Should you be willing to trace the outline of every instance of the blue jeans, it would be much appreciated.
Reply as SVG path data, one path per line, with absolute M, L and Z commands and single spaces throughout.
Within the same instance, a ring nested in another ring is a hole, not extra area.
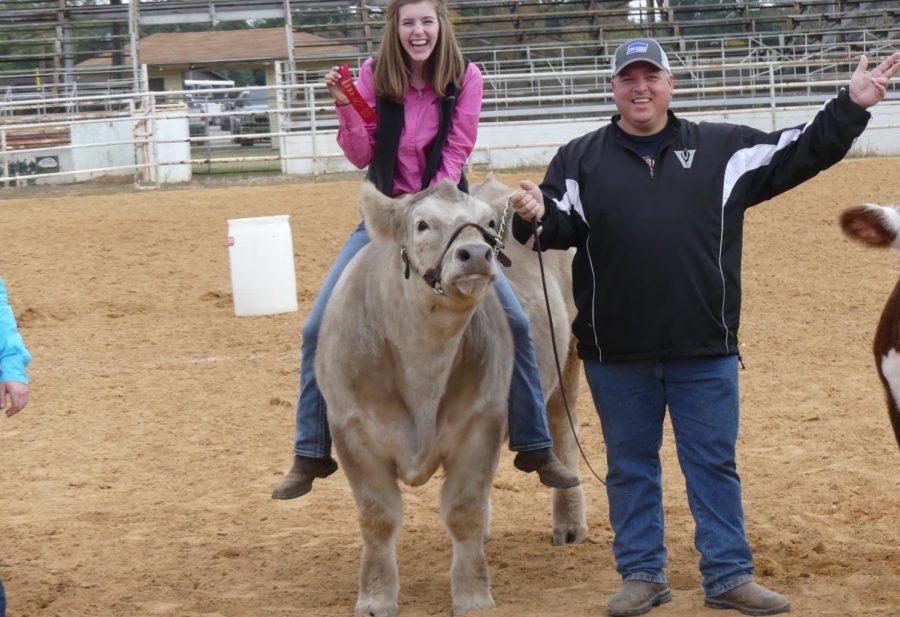
M 5 617 L 6 611 L 6 598 L 4 588 L 1 579 L 0 582 L 0 617 Z
M 301 456 L 323 458 L 330 455 L 332 442 L 327 422 L 326 405 L 316 381 L 315 360 L 319 332 L 326 305 L 341 274 L 352 259 L 371 240 L 362 222 L 351 236 L 337 257 L 324 283 L 302 330 L 300 381 L 300 393 L 297 401 L 294 452 Z M 518 451 L 533 450 L 550 447 L 552 443 L 544 407 L 544 397 L 528 319 L 505 276 L 500 272 L 495 289 L 509 321 L 515 343 L 513 372 L 509 398 L 509 419 L 510 449 Z
M 695 545 L 701 556 L 700 565 L 706 597 L 718 596 L 753 578 L 752 553 L 745 534 L 740 481 L 736 471 L 735 450 L 739 421 L 737 357 L 725 356 L 616 363 L 584 362 L 585 373 L 599 415 L 607 452 L 607 491 L 611 523 L 615 536 L 613 547 L 617 570 L 625 580 L 639 580 L 666 583 L 665 572 L 667 553 L 664 543 L 664 519 L 662 497 L 660 450 L 667 405 L 671 418 L 679 463 L 686 482 L 688 500 L 695 523 Z

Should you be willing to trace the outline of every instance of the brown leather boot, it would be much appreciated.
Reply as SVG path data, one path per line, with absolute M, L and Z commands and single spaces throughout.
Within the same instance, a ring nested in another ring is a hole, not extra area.
M 639 580 L 630 580 L 625 582 L 618 592 L 609 599 L 607 608 L 608 614 L 612 617 L 629 617 L 644 614 L 656 606 L 671 601 L 672 595 L 666 584 Z
M 705 606 L 716 609 L 734 609 L 746 615 L 757 616 L 763 616 L 774 615 L 789 612 L 791 608 L 790 602 L 785 596 L 769 590 L 753 581 L 749 581 L 722 594 L 706 599 Z
M 536 450 L 522 451 L 517 453 L 514 460 L 514 466 L 520 470 L 528 473 L 536 471 L 542 484 L 554 488 L 562 489 L 571 488 L 579 485 L 580 481 L 577 475 L 564 466 L 554 453 L 550 447 Z
M 293 499 L 304 495 L 310 491 L 314 478 L 324 478 L 334 473 L 338 467 L 337 463 L 332 457 L 322 458 L 314 458 L 295 455 L 292 466 L 281 482 L 274 487 L 272 494 L 272 499 Z

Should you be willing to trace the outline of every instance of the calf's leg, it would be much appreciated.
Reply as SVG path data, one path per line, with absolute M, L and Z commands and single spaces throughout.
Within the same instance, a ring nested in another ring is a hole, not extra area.
M 441 514 L 444 526 L 453 543 L 453 553 L 451 569 L 451 590 L 453 613 L 457 615 L 473 610 L 494 608 L 495 604 L 490 589 L 490 579 L 483 547 L 486 534 L 485 526 L 489 518 L 491 485 L 496 471 L 502 436 L 502 425 L 499 420 L 488 426 L 470 426 L 457 446 L 452 458 L 445 461 L 446 479 L 442 488 Z
M 357 613 L 379 617 L 395 617 L 398 613 L 399 578 L 396 560 L 396 539 L 402 523 L 403 508 L 401 495 L 392 466 L 373 455 L 373 445 L 361 440 L 351 448 L 346 447 L 345 435 L 339 436 L 336 432 L 334 441 L 344 470 L 352 489 L 357 508 L 358 520 L 362 538 L 362 554 L 358 596 L 355 609 Z
M 578 423 L 576 406 L 579 384 L 580 365 L 573 346 L 564 362 L 563 373 L 563 382 L 552 394 L 547 405 L 548 420 L 557 456 L 564 465 L 577 474 L 579 467 L 580 453 L 577 441 L 577 431 Z M 568 489 L 554 489 L 552 500 L 552 541 L 554 545 L 562 545 L 568 543 L 580 544 L 586 541 L 588 532 L 583 485 Z M 572 417 L 571 424 L 567 414 L 562 394 L 563 387 Z M 571 429 L 574 423 L 576 433 Z

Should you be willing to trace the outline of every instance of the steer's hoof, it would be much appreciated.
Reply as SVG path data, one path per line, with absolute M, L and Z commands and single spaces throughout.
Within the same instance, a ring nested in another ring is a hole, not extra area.
M 553 545 L 558 546 L 566 544 L 583 544 L 587 539 L 588 532 L 586 527 L 582 525 L 572 525 L 558 525 L 553 528 L 552 537 L 552 541 Z
M 356 613 L 373 617 L 397 617 L 399 611 L 399 606 L 395 603 L 390 604 L 381 603 L 374 601 L 369 601 L 360 599 L 357 603 L 355 609 Z
M 490 593 L 484 595 L 474 595 L 454 600 L 452 609 L 454 615 L 461 615 L 474 610 L 483 610 L 495 608 L 495 603 Z

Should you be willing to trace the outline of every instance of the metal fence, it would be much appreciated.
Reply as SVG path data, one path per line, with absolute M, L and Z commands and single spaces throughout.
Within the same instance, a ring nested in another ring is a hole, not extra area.
M 253 172 L 318 174 L 346 168 L 344 157 L 333 144 L 337 123 L 332 100 L 319 81 L 294 79 L 281 65 L 276 84 L 270 87 L 217 89 L 79 96 L 60 96 L 0 103 L 0 186 L 88 180 L 103 175 L 129 175 L 139 187 L 149 187 L 188 180 L 197 175 Z M 716 110 L 726 114 L 748 109 L 774 110 L 821 103 L 847 83 L 858 59 L 838 54 L 788 60 L 781 58 L 760 61 L 757 56 L 737 59 L 685 54 L 672 59 L 677 94 L 672 106 L 680 112 Z M 532 123 L 605 119 L 614 111 L 608 67 L 570 60 L 564 67 L 536 63 L 523 72 L 486 63 L 482 65 L 485 78 L 482 126 L 519 126 Z M 522 145 L 479 142 L 478 148 L 487 151 Z M 892 51 L 890 44 L 880 44 L 870 52 L 877 58 Z M 887 97 L 900 101 L 900 88 L 894 81 Z

